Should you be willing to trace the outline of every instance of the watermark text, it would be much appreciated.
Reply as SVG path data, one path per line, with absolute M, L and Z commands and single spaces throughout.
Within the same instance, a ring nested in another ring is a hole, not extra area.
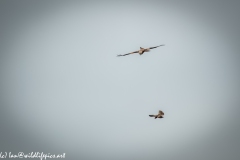
M 52 158 L 50 159 L 57 158 L 65 158 L 66 156 L 66 154 L 65 153 L 59 154 L 52 154 L 48 153 L 46 154 L 42 152 L 35 152 L 27 153 L 27 154 L 23 152 L 19 152 L 16 154 L 15 154 L 11 152 L 0 152 L 0 159 L 11 158 L 15 159 L 16 158 L 37 158 L 41 160 L 46 160 L 48 158 Z

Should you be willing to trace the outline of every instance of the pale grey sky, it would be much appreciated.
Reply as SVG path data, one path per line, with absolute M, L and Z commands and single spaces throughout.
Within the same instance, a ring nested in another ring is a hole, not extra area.
M 36 151 L 55 154 L 66 153 L 67 159 L 101 160 L 164 159 L 200 160 L 204 159 L 219 160 L 238 160 L 240 156 L 240 121 L 239 117 L 240 93 L 240 74 L 239 70 L 240 62 L 239 2 L 233 0 L 227 1 L 195 1 L 185 0 L 180 2 L 176 0 L 168 1 L 32 1 L 24 0 L 20 1 L 2 0 L 0 4 L 0 20 L 1 24 L 0 35 L 0 79 L 1 95 L 0 100 L 1 110 L 0 114 L 1 134 L 0 152 L 9 151 L 16 153 L 22 151 L 27 153 Z M 137 50 L 141 47 L 151 47 L 162 44 L 166 44 L 142 55 L 137 54 L 121 57 L 115 56 Z M 156 120 L 147 116 L 157 113 L 159 109 L 165 111 L 165 118 Z

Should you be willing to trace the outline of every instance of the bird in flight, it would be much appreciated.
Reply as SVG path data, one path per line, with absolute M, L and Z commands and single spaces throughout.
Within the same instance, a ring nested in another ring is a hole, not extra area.
M 149 52 L 151 48 L 152 49 L 157 48 L 157 47 L 164 46 L 164 44 L 161 45 L 153 47 L 145 48 L 147 49 L 140 47 L 140 50 L 129 53 L 121 55 L 116 55 L 119 56 L 124 56 L 136 53 L 139 53 L 141 55 L 145 52 Z
M 149 115 L 149 117 L 155 117 L 155 119 L 158 118 L 165 118 L 163 117 L 164 113 L 163 111 L 159 110 L 159 113 L 156 115 Z

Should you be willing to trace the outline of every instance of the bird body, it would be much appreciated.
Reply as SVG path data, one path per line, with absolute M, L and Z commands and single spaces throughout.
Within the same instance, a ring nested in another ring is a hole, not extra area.
M 149 117 L 155 117 L 155 119 L 160 118 L 165 118 L 163 117 L 164 113 L 163 111 L 159 110 L 159 113 L 156 115 L 149 115 Z
M 145 49 L 145 48 L 140 47 L 140 50 L 129 53 L 122 55 L 117 55 L 120 56 L 124 56 L 136 53 L 140 53 L 138 54 L 141 55 L 145 52 L 148 52 L 152 49 L 162 46 L 165 46 L 163 45 L 158 45 L 160 46 L 150 47 Z

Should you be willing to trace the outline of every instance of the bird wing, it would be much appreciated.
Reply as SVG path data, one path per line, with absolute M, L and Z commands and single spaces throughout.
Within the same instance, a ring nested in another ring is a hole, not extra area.
M 156 117 L 156 115 L 149 115 L 149 117 Z
M 132 53 L 128 53 L 128 54 L 121 55 L 117 55 L 118 57 L 121 56 L 125 56 L 130 54 Z
M 160 110 L 159 111 L 159 115 L 164 115 L 164 112 Z
M 122 55 L 116 55 L 119 56 L 124 56 L 129 55 L 134 53 L 138 53 L 140 51 L 136 51 Z
M 160 46 L 151 47 L 148 49 L 153 49 L 161 46 L 165 46 L 163 45 L 158 45 Z

